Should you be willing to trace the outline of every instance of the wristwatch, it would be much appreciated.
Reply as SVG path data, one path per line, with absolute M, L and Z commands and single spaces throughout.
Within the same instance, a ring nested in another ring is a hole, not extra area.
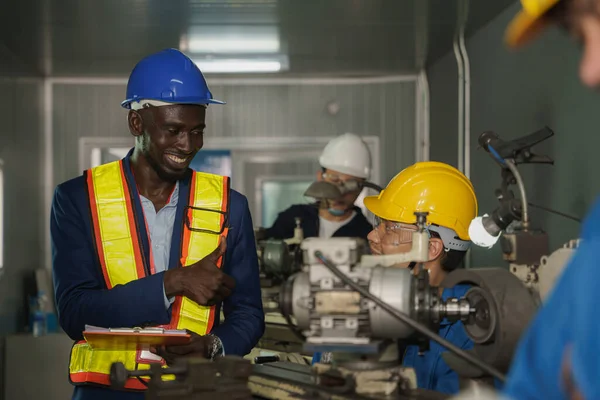
M 208 358 L 212 360 L 213 360 L 217 357 L 220 357 L 224 355 L 223 346 L 221 339 L 217 336 L 213 334 L 206 335 L 212 338 L 208 350 Z

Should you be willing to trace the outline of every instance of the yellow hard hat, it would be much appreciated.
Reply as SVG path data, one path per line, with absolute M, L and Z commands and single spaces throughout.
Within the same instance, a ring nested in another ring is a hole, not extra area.
M 447 164 L 439 162 L 419 162 L 398 173 L 378 196 L 369 196 L 364 199 L 364 204 L 366 208 L 378 217 L 387 220 L 409 224 L 416 224 L 415 212 L 428 212 L 427 222 L 451 229 L 463 240 L 470 240 L 468 229 L 471 222 L 477 215 L 478 209 L 477 201 L 473 186 L 469 179 L 457 169 Z
M 547 19 L 544 17 L 546 13 L 562 0 L 521 0 L 522 9 L 511 22 L 508 27 L 505 34 L 505 40 L 510 47 L 519 47 L 535 37 L 547 26 Z

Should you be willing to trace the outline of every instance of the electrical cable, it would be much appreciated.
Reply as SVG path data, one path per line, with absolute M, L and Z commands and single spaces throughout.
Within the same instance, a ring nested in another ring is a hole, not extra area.
M 507 159 L 503 159 L 495 149 L 488 143 L 487 147 L 489 151 L 493 156 L 501 165 L 506 166 L 510 170 L 513 175 L 515 179 L 521 195 L 522 217 L 521 219 L 523 224 L 524 228 L 528 228 L 529 222 L 528 202 L 527 201 L 525 188 L 523 180 L 518 170 L 514 161 Z
M 381 192 L 383 189 L 382 187 L 374 183 L 367 181 L 366 181 L 362 183 L 363 187 L 365 187 L 373 189 L 377 191 L 377 192 Z
M 522 212 L 522 216 L 521 220 L 524 228 L 528 228 L 529 222 L 528 202 L 526 197 L 526 193 L 523 179 L 518 170 L 515 163 L 511 160 L 505 160 L 505 164 L 511 172 L 515 179 L 521 195 Z
M 525 190 L 522 178 L 519 173 L 514 162 L 510 160 L 504 160 L 499 154 L 492 146 L 488 144 L 488 150 L 499 163 L 507 167 L 513 174 L 517 182 L 517 184 L 521 193 L 522 199 L 523 220 L 528 222 L 529 218 L 528 212 L 527 205 L 535 208 L 567 218 L 580 223 L 583 221 L 579 218 L 575 217 L 571 215 L 529 202 L 527 200 L 525 196 Z
M 477 358 L 467 353 L 453 344 L 438 335 L 420 323 L 394 308 L 390 305 L 353 281 L 338 269 L 331 261 L 326 258 L 322 252 L 316 250 L 315 257 L 337 277 L 348 286 L 373 302 L 393 316 L 423 335 L 439 344 L 454 353 L 461 358 L 504 383 L 507 377 L 495 368 L 486 364 Z
M 528 205 L 534 208 L 535 208 L 564 217 L 565 218 L 570 219 L 576 222 L 581 223 L 582 219 L 579 218 L 550 208 L 542 206 L 529 202 L 528 201 Z

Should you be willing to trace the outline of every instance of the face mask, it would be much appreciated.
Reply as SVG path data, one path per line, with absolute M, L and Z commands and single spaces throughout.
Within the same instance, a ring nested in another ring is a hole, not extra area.
M 345 214 L 346 210 L 342 210 L 330 208 L 329 207 L 328 211 L 331 215 L 336 216 L 342 216 Z

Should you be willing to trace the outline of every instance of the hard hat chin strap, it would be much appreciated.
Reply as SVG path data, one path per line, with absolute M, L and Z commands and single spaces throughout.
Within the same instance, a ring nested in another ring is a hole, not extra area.
M 449 228 L 441 226 L 433 225 L 429 225 L 427 229 L 432 232 L 436 232 L 439 236 L 443 243 L 446 253 L 450 250 L 467 251 L 471 245 L 471 241 L 463 240 L 458 237 L 455 231 Z

